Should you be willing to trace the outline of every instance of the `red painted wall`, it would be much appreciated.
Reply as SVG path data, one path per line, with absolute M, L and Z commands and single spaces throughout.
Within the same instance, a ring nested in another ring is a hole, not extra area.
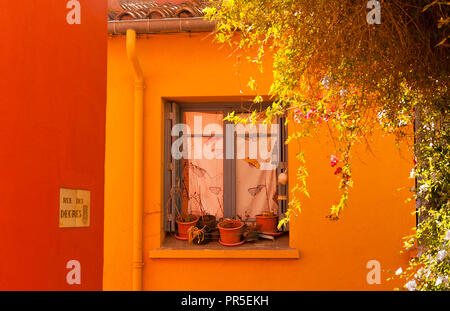
M 0 143 L 0 290 L 102 290 L 104 162 L 106 95 L 107 0 L 79 0 L 81 7 L 81 24 L 69 25 L 66 20 L 68 0 L 47 0 L 43 1 L 25 0 L 4 0 L 1 5 L 0 16 L 1 39 L 0 44 Z M 87 228 L 58 229 L 59 187 L 76 188 L 91 190 L 91 225 Z M 81 285 L 69 285 L 66 281 L 66 263 L 70 260 L 78 260 L 81 264 Z

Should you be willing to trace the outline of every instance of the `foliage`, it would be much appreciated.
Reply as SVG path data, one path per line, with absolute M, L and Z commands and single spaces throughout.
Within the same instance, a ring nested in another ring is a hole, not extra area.
M 415 197 L 418 203 L 417 215 L 420 221 L 416 234 L 405 238 L 405 249 L 415 248 L 419 251 L 418 257 L 412 259 L 409 266 L 404 273 L 398 274 L 408 280 L 405 286 L 410 290 L 448 290 L 450 286 L 448 278 L 450 274 L 450 256 L 448 256 L 450 235 L 449 189 L 450 151 L 448 144 L 450 136 L 449 125 L 445 124 L 441 115 L 428 112 L 418 123 L 416 135 L 420 143 L 416 145 L 416 157 L 418 165 L 411 172 L 411 177 L 416 179 L 416 186 Z
M 417 241 L 424 249 L 423 254 L 411 261 L 408 273 L 422 267 L 431 271 L 428 276 L 415 279 L 417 289 L 449 289 L 449 282 L 436 283 L 440 275 L 448 275 L 449 258 L 437 262 L 436 257 L 439 252 L 448 250 L 449 214 L 449 159 L 448 144 L 449 62 L 448 43 L 450 1 L 404 0 L 381 1 L 382 23 L 370 25 L 367 21 L 367 1 L 333 0 L 211 0 L 205 17 L 217 20 L 216 39 L 238 49 L 254 49 L 257 55 L 247 58 L 262 70 L 262 64 L 268 57 L 273 63 L 273 82 L 269 91 L 273 104 L 264 111 L 265 123 L 277 116 L 286 116 L 288 121 L 300 127 L 288 138 L 286 144 L 313 135 L 317 129 L 325 124 L 334 140 L 336 152 L 330 159 L 331 166 L 336 168 L 334 172 L 340 179 L 339 188 L 342 198 L 331 208 L 330 219 L 338 220 L 345 206 L 353 183 L 351 164 L 353 145 L 365 141 L 378 126 L 402 140 L 413 136 L 412 125 L 416 122 L 413 177 L 417 184 L 414 194 L 418 207 L 418 215 L 421 221 L 416 232 L 405 244 L 407 248 Z M 299 163 L 286 221 L 301 209 L 301 194 L 308 196 L 306 185 L 307 175 L 304 156 L 301 151 L 297 156 Z M 226 117 L 233 122 L 255 122 L 254 118 L 259 115 L 256 111 L 246 120 L 238 120 L 233 114 Z M 251 77 L 248 86 L 257 90 L 257 81 Z M 259 93 L 254 102 L 261 103 L 262 97 Z M 415 276 L 404 272 L 403 276 L 409 279 Z

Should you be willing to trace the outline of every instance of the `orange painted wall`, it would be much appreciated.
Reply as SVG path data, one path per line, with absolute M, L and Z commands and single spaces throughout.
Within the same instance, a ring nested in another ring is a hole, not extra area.
M 348 207 L 339 223 L 324 219 L 337 197 L 337 181 L 329 164 L 329 156 L 334 152 L 331 141 L 324 135 L 306 141 L 302 147 L 306 152 L 310 174 L 309 183 L 310 200 L 305 200 L 303 211 L 291 224 L 291 247 L 298 248 L 301 259 L 149 259 L 149 250 L 160 247 L 162 237 L 161 226 L 163 203 L 163 139 L 163 98 L 185 97 L 200 101 L 202 97 L 217 98 L 231 96 L 252 95 L 246 85 L 250 74 L 260 80 L 259 93 L 266 94 L 271 81 L 271 71 L 268 66 L 263 77 L 245 62 L 245 55 L 232 55 L 230 49 L 212 42 L 212 36 L 207 34 L 174 34 L 141 37 L 138 41 L 137 50 L 146 80 L 144 117 L 145 121 L 144 186 L 144 259 L 144 289 L 149 290 L 376 290 L 395 288 L 395 284 L 386 282 L 388 271 L 405 264 L 409 257 L 400 254 L 402 239 L 415 224 L 415 218 L 410 214 L 414 207 L 404 203 L 411 183 L 408 177 L 412 162 L 410 153 L 401 154 L 396 148 L 392 138 L 377 134 L 371 142 L 372 154 L 363 146 L 358 146 L 354 163 L 355 184 Z M 108 49 L 108 82 L 105 203 L 104 290 L 131 290 L 133 127 L 133 75 L 126 57 L 124 37 L 110 37 Z M 382 270 L 382 285 L 368 285 L 366 281 L 367 270 L 366 265 L 369 260 L 379 260 Z M 294 172 L 296 146 L 292 145 L 289 150 L 290 171 Z M 197 278 L 202 272 L 202 279 Z
M 0 13 L 0 24 L 2 31 L 0 50 L 0 70 L 2 74 L 0 81 L 0 177 L 0 290 L 102 290 L 104 159 L 106 102 L 106 69 L 107 27 L 106 23 L 107 1 L 95 0 L 81 1 L 81 25 L 69 25 L 66 21 L 68 1 L 56 0 L 37 1 L 26 0 L 22 1 L 2 1 Z M 91 190 L 91 227 L 59 229 L 59 187 L 78 188 Z M 66 263 L 70 260 L 78 260 L 81 265 L 81 285 L 68 285 L 66 281 Z

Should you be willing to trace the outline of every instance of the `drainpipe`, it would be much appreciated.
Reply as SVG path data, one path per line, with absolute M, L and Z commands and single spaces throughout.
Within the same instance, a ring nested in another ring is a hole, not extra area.
M 132 270 L 132 291 L 141 291 L 142 287 L 143 257 L 143 117 L 144 95 L 144 81 L 143 74 L 136 55 L 136 32 L 129 28 L 126 33 L 126 41 L 127 55 L 133 69 L 134 75 L 134 157 L 133 202 L 133 247 Z

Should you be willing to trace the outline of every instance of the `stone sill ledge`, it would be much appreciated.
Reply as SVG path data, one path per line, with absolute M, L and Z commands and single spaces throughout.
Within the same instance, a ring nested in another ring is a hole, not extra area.
M 232 249 L 228 250 L 206 249 L 174 249 L 161 248 L 157 249 L 149 250 L 149 257 L 153 259 L 184 259 L 188 258 L 207 259 L 223 259 L 227 258 L 236 259 L 300 259 L 299 250 L 291 248 L 285 249 L 261 250 L 257 249 L 239 250 L 234 250 Z

